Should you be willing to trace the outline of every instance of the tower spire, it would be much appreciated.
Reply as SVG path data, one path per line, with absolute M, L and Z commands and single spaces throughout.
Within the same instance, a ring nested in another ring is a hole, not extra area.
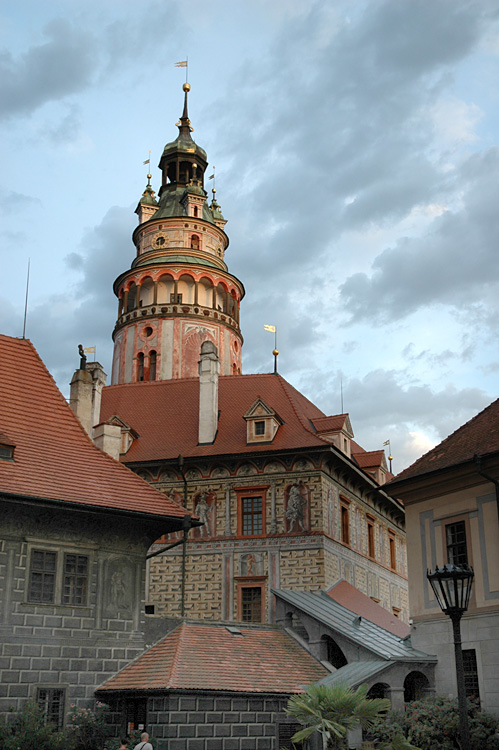
M 188 134 L 190 138 L 190 134 L 193 130 L 188 115 L 188 93 L 190 90 L 190 84 L 186 82 L 183 84 L 184 98 L 184 104 L 183 111 L 182 115 L 178 124 L 180 135 Z

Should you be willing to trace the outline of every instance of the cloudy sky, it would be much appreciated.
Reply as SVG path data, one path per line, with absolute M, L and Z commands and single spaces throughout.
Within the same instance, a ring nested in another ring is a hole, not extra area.
M 244 372 L 272 371 L 273 336 L 263 331 L 264 323 L 278 325 L 279 371 L 330 415 L 348 410 L 356 438 L 368 450 L 378 449 L 390 438 L 395 472 L 402 469 L 497 397 L 499 296 L 499 0 L 185 0 L 85 0 L 19 0 L 0 9 L 1 244 L 0 333 L 22 336 L 27 263 L 32 259 L 27 332 L 64 393 L 77 363 L 77 343 L 97 347 L 97 357 L 110 373 L 112 333 L 118 308 L 111 284 L 133 259 L 134 210 L 146 183 L 144 161 L 152 151 L 153 187 L 159 187 L 158 161 L 165 143 L 176 137 L 185 71 L 173 65 L 189 56 L 190 110 L 195 140 L 207 150 L 210 165 L 216 165 L 217 189 L 231 242 L 226 258 L 230 269 L 247 287 L 240 317 L 245 341 Z

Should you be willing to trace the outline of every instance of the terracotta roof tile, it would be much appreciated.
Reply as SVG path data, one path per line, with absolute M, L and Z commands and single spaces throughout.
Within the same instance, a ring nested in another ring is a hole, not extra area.
M 463 425 L 438 445 L 420 458 L 414 463 L 395 477 L 392 484 L 414 477 L 431 472 L 451 467 L 464 462 L 471 461 L 475 455 L 482 456 L 499 451 L 499 398 L 469 421 Z
M 348 414 L 342 414 L 340 415 L 328 416 L 312 419 L 313 424 L 318 433 L 329 432 L 340 430 L 344 427 L 348 418 Z
M 329 672 L 283 630 L 268 626 L 256 627 L 236 626 L 242 635 L 231 634 L 225 625 L 190 623 L 186 621 L 104 684 L 99 690 L 156 690 L 160 689 L 207 690 L 222 690 L 242 692 L 282 693 L 287 694 L 302 692 L 302 686 L 323 678 Z
M 360 468 L 378 468 L 382 466 L 384 457 L 384 452 L 385 451 L 381 450 L 374 451 L 352 452 L 352 458 L 354 458 Z
M 279 375 L 269 374 L 225 376 L 219 378 L 219 418 L 217 434 L 213 445 L 198 445 L 198 422 L 199 382 L 198 378 L 107 386 L 103 389 L 101 415 L 103 421 L 116 415 L 133 428 L 139 435 L 126 455 L 126 462 L 146 461 L 184 456 L 202 456 L 251 453 L 273 449 L 290 449 L 331 444 L 314 433 L 309 420 L 325 416 L 320 410 Z M 259 396 L 276 412 L 283 422 L 271 444 L 247 444 L 246 422 L 243 416 Z
M 86 434 L 39 357 L 30 341 L 0 335 L 0 431 L 6 434 L 15 446 L 14 461 L 0 461 L 0 492 L 10 494 L 103 507 L 181 519 L 187 511 L 150 486 L 131 471 L 98 449 Z
M 403 638 L 410 634 L 410 627 L 404 623 L 346 581 L 342 580 L 325 592 L 332 599 L 350 611 L 377 625 L 399 637 Z

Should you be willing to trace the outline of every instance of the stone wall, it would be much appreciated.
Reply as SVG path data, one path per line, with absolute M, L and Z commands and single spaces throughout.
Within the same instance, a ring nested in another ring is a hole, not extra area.
M 277 750 L 285 744 L 283 740 L 279 741 L 279 728 L 282 724 L 291 725 L 283 710 L 287 703 L 287 696 L 255 695 L 227 693 L 191 693 L 185 694 L 173 693 L 163 696 L 149 697 L 147 701 L 147 730 L 153 740 L 156 750 Z M 124 715 L 114 728 L 117 738 L 124 728 Z M 280 732 L 282 737 L 290 732 Z M 117 718 L 119 713 L 114 711 Z
M 65 714 L 71 703 L 86 705 L 93 696 L 94 689 L 143 651 L 145 555 L 150 539 L 138 522 L 77 511 L 54 510 L 3 501 L 0 523 L 0 596 L 2 603 L 0 618 L 0 712 L 6 712 L 12 707 L 17 711 L 27 697 L 36 699 L 38 688 L 64 690 Z M 29 594 L 29 585 L 32 550 L 48 551 L 57 562 L 54 594 L 51 603 L 33 603 Z M 88 585 L 84 602 L 78 605 L 63 604 L 63 562 L 67 554 L 83 556 L 88 559 Z

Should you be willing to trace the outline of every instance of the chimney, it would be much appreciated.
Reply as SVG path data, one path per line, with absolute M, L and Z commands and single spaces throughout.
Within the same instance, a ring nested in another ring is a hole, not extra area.
M 199 378 L 200 386 L 199 409 L 199 433 L 198 438 L 199 444 L 210 444 L 214 441 L 217 429 L 218 415 L 218 381 L 220 369 L 220 364 L 216 346 L 210 341 L 204 341 L 201 346 L 201 351 L 199 365 Z
M 102 390 L 106 382 L 106 376 L 100 363 L 96 362 L 89 363 L 83 362 L 84 368 L 80 362 L 80 369 L 75 370 L 70 386 L 70 405 L 73 411 L 80 421 L 83 427 L 89 436 L 93 438 L 93 426 L 99 422 Z

